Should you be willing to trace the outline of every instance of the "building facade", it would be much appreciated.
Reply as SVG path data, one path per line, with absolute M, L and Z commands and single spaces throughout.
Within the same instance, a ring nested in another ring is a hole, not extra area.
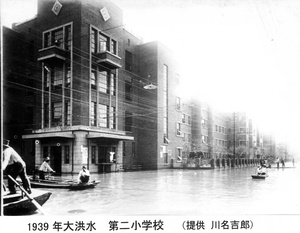
M 36 91 L 32 100 L 33 106 L 31 110 L 32 120 L 28 131 L 23 131 L 22 140 L 25 146 L 22 150 L 22 154 L 31 153 L 34 161 L 28 162 L 32 167 L 40 165 L 45 157 L 50 157 L 50 164 L 57 173 L 71 173 L 79 171 L 81 165 L 87 165 L 91 172 L 108 172 L 137 168 L 154 169 L 172 167 L 177 153 L 181 155 L 183 146 L 190 137 L 190 115 L 188 111 L 184 113 L 176 108 L 176 86 L 179 75 L 178 64 L 173 60 L 171 52 L 162 44 L 155 42 L 145 44 L 138 38 L 123 28 L 123 19 L 122 10 L 110 1 L 80 0 L 69 1 L 63 0 L 56 1 L 52 0 L 46 1 L 38 0 L 38 15 L 33 19 L 13 26 L 13 32 L 26 38 L 33 46 L 31 54 L 35 67 L 29 70 L 32 74 L 32 86 Z

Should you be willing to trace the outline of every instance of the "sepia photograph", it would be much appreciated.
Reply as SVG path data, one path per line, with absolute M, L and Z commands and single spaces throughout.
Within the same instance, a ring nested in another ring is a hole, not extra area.
M 1 189 L 0 229 L 13 231 L 66 232 L 78 231 L 109 232 L 114 231 L 141 232 L 148 231 L 175 232 L 195 231 L 214 232 L 299 232 L 300 198 L 300 1 L 294 0 L 1 0 L 1 172 Z M 21 224 L 14 224 L 16 218 Z

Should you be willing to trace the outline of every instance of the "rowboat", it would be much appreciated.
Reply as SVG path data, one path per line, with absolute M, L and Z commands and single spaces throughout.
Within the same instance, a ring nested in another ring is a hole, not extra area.
M 59 180 L 53 179 L 55 180 L 47 179 L 41 179 L 35 178 L 34 180 L 31 176 L 29 179 L 30 181 L 31 187 L 36 188 L 69 188 L 69 186 L 75 181 L 65 180 Z
M 10 195 L 4 194 L 3 197 L 3 205 L 4 215 L 28 215 L 33 213 L 37 210 L 37 206 L 26 196 L 21 192 L 17 192 L 16 194 L 12 194 Z M 32 192 L 30 196 L 41 206 L 48 200 L 52 193 L 51 192 L 47 192 L 40 190 L 32 189 Z
M 86 183 L 82 183 L 72 184 L 68 187 L 70 190 L 83 190 L 88 189 L 95 188 L 98 183 L 100 183 L 100 181 L 98 181 L 94 180 L 94 181 Z
M 256 175 L 251 175 L 253 179 L 264 179 L 269 176 L 267 175 L 269 174 L 263 174 L 265 175 L 259 174 L 254 174 Z
M 96 187 L 96 185 L 100 182 L 95 180 L 94 181 L 86 183 L 86 184 L 79 183 L 75 181 L 71 180 L 51 179 L 41 179 L 35 178 L 34 180 L 31 176 L 30 179 L 29 177 L 30 181 L 31 187 L 38 188 L 53 188 L 58 189 L 56 188 L 62 189 L 79 190 L 90 189 Z

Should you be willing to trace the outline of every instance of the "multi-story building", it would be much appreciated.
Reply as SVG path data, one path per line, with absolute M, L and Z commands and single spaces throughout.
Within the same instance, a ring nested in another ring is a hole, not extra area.
M 91 172 L 101 172 L 120 171 L 126 169 L 155 169 L 175 167 L 182 167 L 192 151 L 204 159 L 235 157 L 252 158 L 267 154 L 267 145 L 275 152 L 274 143 L 268 143 L 252 121 L 243 113 L 222 114 L 215 111 L 211 106 L 196 99 L 188 100 L 180 97 L 180 66 L 174 61 L 172 52 L 159 42 L 146 43 L 123 28 L 123 17 L 121 9 L 108 0 L 38 0 L 38 13 L 35 18 L 13 26 L 13 30 L 4 28 L 4 95 L 4 137 L 10 140 L 12 145 L 23 155 L 29 168 L 40 165 L 45 157 L 51 157 L 50 165 L 59 173 L 77 173 L 82 165 L 87 165 Z
M 3 78 L 3 111 L 4 115 L 2 123 L 3 127 L 4 137 L 5 138 L 10 140 L 10 144 L 16 151 L 21 152 L 25 147 L 25 143 L 22 139 L 22 135 L 29 129 L 31 129 L 33 122 L 33 111 L 35 104 L 35 99 L 34 97 L 37 91 L 33 86 L 35 77 L 34 73 L 36 68 L 33 55 L 34 51 L 34 44 L 32 40 L 28 40 L 25 35 L 22 34 L 3 26 L 3 55 L 5 59 L 3 61 Z M 33 151 L 29 150 L 28 153 L 21 153 L 28 162 L 34 160 L 34 156 Z
M 214 111 L 212 107 L 206 103 L 200 102 L 194 99 L 193 104 L 192 137 L 193 138 L 192 147 L 194 152 L 200 152 L 203 158 L 209 159 L 212 158 L 222 158 L 226 157 L 229 153 L 228 148 L 228 117 L 225 115 Z
M 158 42 L 144 44 L 141 40 L 124 29 L 122 10 L 111 2 L 106 0 L 97 1 L 93 0 L 52 0 L 46 1 L 38 0 L 38 15 L 33 19 L 13 26 L 13 32 L 22 35 L 33 46 L 31 55 L 34 62 L 34 68 L 30 69 L 35 92 L 32 112 L 31 132 L 23 131 L 22 138 L 24 142 L 23 155 L 32 152 L 33 158 L 32 166 L 39 165 L 45 157 L 49 156 L 51 165 L 58 173 L 77 172 L 83 164 L 87 164 L 91 172 L 105 172 L 139 167 L 153 169 L 171 167 L 177 158 L 182 156 L 184 146 L 191 140 L 191 109 L 178 109 L 178 97 L 176 91 L 179 77 L 178 64 L 173 60 L 171 52 Z

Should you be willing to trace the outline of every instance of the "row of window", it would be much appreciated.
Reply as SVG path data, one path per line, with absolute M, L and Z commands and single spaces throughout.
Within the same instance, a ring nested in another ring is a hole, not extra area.
M 117 41 L 98 31 L 97 29 L 93 28 L 92 27 L 91 34 L 91 49 L 92 53 L 96 53 L 109 52 L 115 55 L 117 55 Z
M 228 147 L 228 143 L 227 140 L 217 139 L 215 139 L 215 144 L 216 146 L 225 147 L 227 148 Z
M 215 124 L 215 132 L 222 133 L 223 134 L 227 134 L 228 132 L 227 133 L 227 128 L 226 128 L 222 126 L 220 126 Z
M 70 101 L 66 101 L 63 110 L 63 103 L 61 102 L 54 102 L 50 104 L 48 104 L 48 103 L 44 105 L 44 127 L 50 127 L 48 126 L 54 127 L 66 125 L 64 126 L 70 126 L 71 117 L 70 106 Z M 63 114 L 64 115 L 64 119 L 63 116 Z M 64 110 L 64 114 L 63 113 Z
M 190 125 L 191 123 L 191 116 L 187 115 L 183 113 L 182 116 L 182 123 Z
M 46 90 L 48 90 L 51 84 L 51 89 L 55 89 L 55 88 L 59 87 L 61 88 L 63 84 L 63 82 L 65 82 L 65 86 L 69 86 L 69 85 L 71 82 L 71 76 L 70 65 L 68 64 L 57 65 L 55 66 L 47 64 L 47 65 L 44 66 L 44 78 L 45 80 L 44 85 Z
M 91 73 L 90 81 L 91 87 L 92 89 L 97 90 L 98 88 L 99 92 L 110 94 L 109 93 L 114 96 L 116 95 L 116 71 L 114 70 L 107 71 L 103 70 L 97 70 L 97 68 L 95 67 L 93 67 Z
M 107 128 L 116 129 L 116 108 L 112 106 L 110 107 L 107 105 L 102 104 L 98 104 L 98 116 L 97 113 L 97 104 L 94 102 L 92 102 L 90 110 L 90 122 L 91 126 L 95 126 Z
M 72 35 L 71 24 L 69 24 L 61 27 L 49 30 L 44 32 L 43 35 L 43 44 L 44 48 L 47 48 L 52 46 L 56 46 L 66 50 L 70 50 L 71 49 Z

